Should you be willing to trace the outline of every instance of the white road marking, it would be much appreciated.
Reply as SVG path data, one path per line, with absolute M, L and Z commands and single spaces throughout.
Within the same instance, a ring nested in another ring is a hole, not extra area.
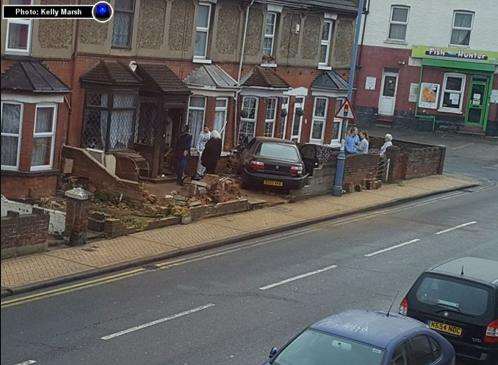
M 281 285 L 301 279 L 310 276 L 323 272 L 333 269 L 337 267 L 337 265 L 333 265 L 317 270 L 303 274 L 286 279 L 275 283 L 264 286 L 259 288 L 261 290 L 267 290 Z
M 147 328 L 161 323 L 192 314 L 193 313 L 201 311 L 214 306 L 213 302 L 208 304 L 201 306 L 182 312 L 176 314 L 168 317 L 163 318 L 147 323 L 133 327 L 108 335 L 101 337 L 102 340 L 108 340 L 133 332 Z
M 15 364 L 16 365 L 31 365 L 37 363 L 35 360 L 28 360 L 26 361 L 25 361 Z
M 420 239 L 414 239 L 410 241 L 409 241 L 399 244 L 393 246 L 380 250 L 367 254 L 363 255 L 366 257 L 371 257 L 376 255 L 379 254 L 393 250 L 410 244 L 420 241 Z
M 460 228 L 475 224 L 477 223 L 476 221 L 472 221 L 470 222 L 469 222 L 452 227 L 435 233 L 437 235 L 438 235 L 452 231 Z
M 473 145 L 475 143 L 468 143 L 466 144 L 461 145 L 459 146 L 453 147 L 450 149 L 454 150 L 457 150 L 465 148 Z

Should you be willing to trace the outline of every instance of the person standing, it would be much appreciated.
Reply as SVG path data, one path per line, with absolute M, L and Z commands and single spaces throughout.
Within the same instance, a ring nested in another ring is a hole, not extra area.
M 204 126 L 203 130 L 200 134 L 197 143 L 196 148 L 198 155 L 198 160 L 196 172 L 193 178 L 194 180 L 198 180 L 202 178 L 202 177 L 205 173 L 206 169 L 205 168 L 202 164 L 202 154 L 205 148 L 206 144 L 209 140 L 211 137 L 211 133 L 208 126 Z
M 202 155 L 202 164 L 206 169 L 208 174 L 215 174 L 218 161 L 221 155 L 222 147 L 222 143 L 221 136 L 219 132 L 214 129 L 211 133 L 211 137 L 206 144 L 205 148 Z
M 392 140 L 393 138 L 391 134 L 386 134 L 385 137 L 385 142 L 382 146 L 379 153 L 381 155 L 379 156 L 384 156 L 385 153 L 387 149 L 388 148 L 392 146 L 393 146 Z
M 358 128 L 356 127 L 352 127 L 349 132 L 347 138 L 346 136 L 345 147 L 346 153 L 350 154 L 354 154 L 358 153 L 358 143 L 359 145 Z
M 177 177 L 176 182 L 179 185 L 183 185 L 184 174 L 188 164 L 188 157 L 190 153 L 190 149 L 192 144 L 192 135 L 190 135 L 186 129 L 186 125 L 184 125 L 181 133 L 178 138 L 175 151 L 176 165 L 176 173 Z
M 359 132 L 359 135 L 360 141 L 357 149 L 359 154 L 368 154 L 369 150 L 369 139 L 367 131 L 363 130 Z

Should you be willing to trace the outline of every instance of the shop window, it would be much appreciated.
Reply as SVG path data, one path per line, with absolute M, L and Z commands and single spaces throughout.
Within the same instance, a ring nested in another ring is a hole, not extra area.
M 7 32 L 5 50 L 6 53 L 19 53 L 26 54 L 30 52 L 31 34 L 31 27 L 32 23 L 30 19 L 8 19 L 7 22 Z M 11 5 L 31 5 L 31 0 L 10 0 L 9 3 Z
M 331 19 L 325 19 L 323 23 L 321 36 L 320 53 L 320 59 L 319 66 L 324 67 L 329 66 L 329 60 L 332 41 L 332 38 L 334 27 L 335 20 Z
M 271 137 L 275 136 L 274 135 L 275 123 L 276 118 L 277 104 L 277 99 L 275 98 L 268 98 L 266 101 L 265 122 L 264 129 L 264 136 Z
M 327 113 L 328 99 L 327 98 L 317 97 L 314 102 L 314 106 L 311 137 L 311 140 L 321 143 L 323 142 L 324 133 L 326 122 Z
M 33 139 L 33 147 L 31 159 L 31 171 L 48 169 L 52 168 L 54 154 L 55 132 L 56 118 L 57 112 L 56 105 L 43 105 L 39 104 L 36 108 Z
M 194 50 L 194 59 L 206 59 L 209 40 L 209 36 L 212 10 L 213 5 L 209 3 L 204 3 L 200 2 L 197 8 L 196 21 L 196 28 Z
M 278 13 L 274 12 L 267 12 L 265 18 L 264 28 L 263 43 L 263 55 L 269 57 L 274 57 L 274 53 L 277 23 L 278 17 Z
M 19 162 L 21 135 L 21 129 L 23 110 L 23 104 L 12 102 L 1 102 L 1 166 L 2 170 L 17 170 L 19 166 Z
M 205 107 L 206 103 L 206 98 L 201 96 L 191 96 L 189 100 L 188 115 L 188 122 L 189 132 L 192 136 L 192 146 L 197 146 L 199 136 L 203 128 L 204 124 Z
M 446 73 L 444 76 L 443 89 L 441 101 L 439 110 L 443 112 L 458 113 L 462 112 L 463 99 L 465 87 L 466 77 L 464 74 Z
M 407 28 L 408 22 L 408 17 L 409 7 L 395 5 L 391 7 L 391 12 L 389 29 L 388 40 L 405 41 L 406 39 Z
M 452 30 L 450 44 L 455 45 L 461 45 L 468 46 L 470 43 L 470 39 L 473 22 L 474 13 L 470 12 L 462 11 L 454 11 Z
M 135 118 L 137 102 L 137 94 L 122 91 L 114 93 L 100 92 L 92 90 L 87 91 L 84 118 L 83 146 L 90 148 L 107 151 L 126 149 L 132 142 L 134 136 Z M 109 130 L 109 136 L 106 135 Z
M 227 121 L 227 114 L 228 98 L 216 98 L 215 119 L 213 129 L 218 131 L 222 137 L 222 145 L 223 147 L 225 136 L 225 129 Z
M 133 0 L 116 0 L 114 4 L 113 27 L 112 43 L 112 47 L 117 48 L 130 48 L 132 39 L 135 1 Z
M 251 96 L 244 96 L 242 103 L 242 109 L 241 114 L 242 114 L 240 126 L 239 137 L 240 142 L 249 142 L 255 135 L 255 128 L 256 124 L 257 110 L 258 98 Z

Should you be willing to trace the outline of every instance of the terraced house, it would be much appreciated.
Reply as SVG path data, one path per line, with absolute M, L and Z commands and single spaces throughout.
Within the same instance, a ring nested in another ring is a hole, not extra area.
M 33 198 L 54 194 L 60 173 L 69 173 L 87 160 L 119 178 L 131 180 L 160 179 L 169 167 L 168 160 L 182 125 L 187 124 L 195 140 L 205 124 L 222 132 L 226 152 L 241 141 L 257 135 L 291 138 L 298 141 L 331 144 L 338 144 L 341 122 L 333 118 L 336 106 L 346 94 L 345 78 L 348 72 L 353 38 L 356 0 L 285 0 L 265 1 L 209 0 L 113 0 L 114 16 L 108 23 L 101 23 L 91 20 L 2 20 L 1 70 L 2 74 L 2 194 L 12 198 Z M 33 0 L 7 0 L 12 4 L 28 4 Z M 68 1 L 43 1 L 42 3 L 62 4 Z M 64 153 L 71 150 L 71 159 Z

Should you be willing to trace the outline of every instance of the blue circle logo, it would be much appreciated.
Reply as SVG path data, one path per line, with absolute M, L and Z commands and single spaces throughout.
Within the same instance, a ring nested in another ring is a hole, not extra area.
M 113 10 L 111 5 L 108 3 L 103 1 L 95 4 L 93 8 L 92 12 L 94 19 L 100 22 L 106 22 L 110 20 L 113 14 Z

